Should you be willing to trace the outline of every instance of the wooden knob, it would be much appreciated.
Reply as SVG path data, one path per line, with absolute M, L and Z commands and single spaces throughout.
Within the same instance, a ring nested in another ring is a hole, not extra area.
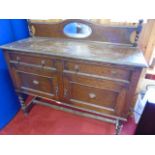
M 33 80 L 33 84 L 38 85 L 39 83 L 39 81 L 35 80 Z
M 117 71 L 111 71 L 112 74 L 115 75 L 117 74 Z
M 89 93 L 89 96 L 91 99 L 96 98 L 96 94 L 93 93 Z
M 41 60 L 41 65 L 44 66 L 45 64 L 45 60 Z
M 19 64 L 20 61 L 20 57 L 18 56 L 17 55 L 16 59 Z
M 75 65 L 74 68 L 76 71 L 79 71 L 79 65 Z

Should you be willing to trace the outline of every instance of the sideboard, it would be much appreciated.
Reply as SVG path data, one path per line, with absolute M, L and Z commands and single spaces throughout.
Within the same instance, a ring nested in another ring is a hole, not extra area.
M 48 106 L 53 108 L 96 119 L 116 124 L 116 134 L 119 133 L 123 122 L 127 120 L 137 85 L 141 75 L 143 68 L 147 67 L 144 57 L 141 51 L 137 46 L 137 42 L 140 31 L 141 23 L 139 25 L 130 27 L 117 27 L 98 25 L 85 20 L 71 19 L 73 20 L 66 20 L 62 22 L 53 24 L 49 23 L 30 23 L 30 28 L 32 35 L 30 38 L 24 39 L 7 45 L 1 46 L 3 50 L 15 88 L 19 98 L 24 113 L 28 113 L 32 105 L 39 104 Z M 66 25 L 72 23 L 80 23 L 84 25 L 88 25 L 91 29 L 91 34 L 86 37 L 76 38 L 65 34 L 63 30 Z M 27 106 L 25 103 L 24 94 L 34 96 Z

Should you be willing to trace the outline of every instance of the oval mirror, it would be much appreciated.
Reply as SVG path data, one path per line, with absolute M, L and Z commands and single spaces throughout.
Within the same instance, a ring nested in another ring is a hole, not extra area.
M 74 38 L 85 38 L 91 35 L 92 31 L 92 30 L 89 26 L 82 23 L 81 23 L 74 22 L 70 23 L 66 25 L 65 26 L 63 30 L 64 34 L 69 37 Z

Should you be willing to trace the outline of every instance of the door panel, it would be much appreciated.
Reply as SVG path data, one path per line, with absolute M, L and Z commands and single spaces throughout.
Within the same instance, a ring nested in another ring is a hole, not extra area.
M 116 84 L 116 87 L 114 87 L 112 89 L 111 85 L 113 86 L 113 83 L 110 83 L 108 80 L 107 83 L 109 84 L 104 86 L 105 81 L 95 79 L 97 84 L 98 85 L 93 85 L 95 84 L 90 82 L 92 79 L 82 77 L 83 81 L 76 79 L 80 79 L 80 77 L 76 78 L 72 77 L 74 76 L 64 75 L 63 80 L 64 78 L 64 101 L 77 106 L 88 109 L 93 110 L 99 112 L 114 114 L 120 116 L 123 109 L 124 103 L 125 105 L 125 100 L 127 88 L 127 86 L 123 85 L 121 86 Z
M 51 97 L 53 98 L 58 96 L 58 87 L 57 80 L 56 76 L 50 77 L 45 77 L 37 75 L 31 73 L 27 73 L 20 71 L 16 71 L 17 76 L 20 81 L 20 85 L 19 89 L 35 94 L 41 96 L 47 97 Z

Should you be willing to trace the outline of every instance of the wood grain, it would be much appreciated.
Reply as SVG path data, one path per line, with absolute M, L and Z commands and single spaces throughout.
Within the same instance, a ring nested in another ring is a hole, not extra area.
M 131 47 L 124 45 L 118 45 L 110 43 L 97 42 L 76 40 L 64 39 L 58 39 L 39 37 L 33 37 L 35 38 L 30 38 L 22 40 L 18 42 L 10 43 L 12 44 L 3 45 L 1 48 L 5 50 L 11 50 L 11 52 L 21 51 L 20 53 L 24 54 L 24 56 L 30 63 L 34 61 L 35 54 L 37 54 L 36 61 L 40 64 L 44 57 L 47 58 L 47 63 L 49 62 L 47 57 L 50 55 L 55 58 L 69 58 L 74 60 L 78 59 L 78 61 L 83 60 L 93 63 L 94 62 L 98 62 L 106 64 L 116 64 L 116 68 L 118 65 L 123 67 L 127 66 L 127 67 L 131 66 L 131 68 L 134 67 L 147 67 L 147 65 L 142 52 L 139 48 L 135 47 Z M 31 54 L 32 58 L 28 58 L 28 54 Z M 41 55 L 41 58 L 38 58 L 38 55 Z M 22 56 L 21 54 L 21 58 L 22 60 Z M 23 60 L 24 62 L 24 57 Z
M 82 23 L 87 25 L 91 28 L 93 33 L 88 37 L 79 40 L 88 40 L 95 41 L 108 42 L 122 44 L 128 44 L 132 45 L 133 43 L 130 39 L 130 35 L 134 32 L 136 32 L 137 27 L 135 26 L 112 26 L 96 24 L 92 22 L 84 20 L 78 19 L 70 19 L 56 23 L 45 23 L 37 22 L 39 23 L 33 22 L 30 23 L 30 28 L 31 26 L 34 33 L 32 34 L 35 36 L 47 37 L 60 38 L 68 39 L 70 37 L 68 37 L 63 33 L 63 29 L 66 24 L 73 22 L 77 22 Z

